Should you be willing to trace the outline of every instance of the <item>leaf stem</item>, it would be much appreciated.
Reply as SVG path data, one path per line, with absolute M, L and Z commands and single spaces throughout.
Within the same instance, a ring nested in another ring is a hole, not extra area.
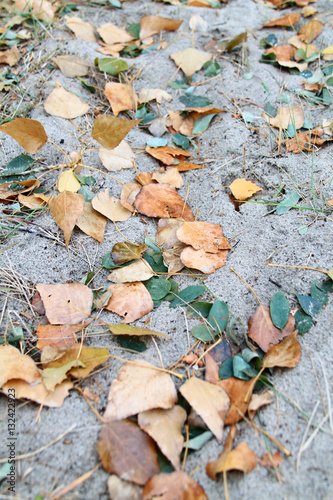
M 260 306 L 261 304 L 261 303 L 257 295 L 253 289 L 239 274 L 231 267 L 229 269 L 237 275 L 241 280 L 242 281 L 245 283 L 254 295 L 257 300 Z

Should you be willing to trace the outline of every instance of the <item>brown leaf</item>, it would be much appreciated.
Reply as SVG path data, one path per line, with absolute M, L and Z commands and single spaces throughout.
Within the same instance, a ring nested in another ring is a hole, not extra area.
M 16 12 L 27 12 L 31 9 L 34 16 L 43 21 L 47 23 L 52 23 L 54 16 L 53 6 L 51 2 L 47 0 L 15 0 L 15 8 Z
M 66 246 L 68 246 L 69 240 L 80 215 L 83 211 L 85 202 L 83 196 L 79 194 L 66 191 L 64 191 L 54 198 L 51 198 L 49 202 L 49 206 L 52 216 L 56 223 L 62 230 L 64 234 Z
M 268 453 L 262 455 L 261 459 L 260 464 L 265 467 L 273 467 L 275 468 L 283 462 L 283 459 L 279 450 L 278 450 L 270 456 Z
M 145 172 L 142 172 L 138 175 L 135 177 L 135 181 L 137 181 L 142 186 L 153 183 L 155 183 L 155 182 L 152 178 L 152 174 L 144 171 Z
M 155 367 L 146 362 L 140 360 L 139 364 L 135 365 L 127 363 L 120 368 L 118 372 L 118 378 L 112 382 L 108 400 L 108 404 L 104 416 L 105 420 L 117 420 L 149 410 L 158 408 L 169 409 L 173 407 L 177 401 L 177 393 L 173 382 L 170 375 L 162 371 L 154 369 Z
M 299 37 L 295 35 L 295 36 L 292 37 L 288 39 L 288 43 L 298 49 L 303 49 L 306 55 L 306 57 L 310 57 L 314 53 L 318 52 L 318 48 L 315 45 L 302 42 Z
M 177 231 L 177 236 L 179 240 L 191 246 L 196 250 L 202 249 L 206 252 L 212 253 L 216 253 L 220 250 L 230 249 L 231 247 L 226 237 L 223 236 L 223 232 L 221 226 L 218 224 L 213 224 L 205 222 L 200 222 L 196 221 L 194 222 L 184 222 L 181 227 Z
M 171 338 L 163 333 L 152 330 L 150 330 L 146 328 L 137 327 L 124 324 L 109 324 L 110 331 L 115 335 L 121 335 L 140 336 L 138 337 L 145 336 L 157 336 L 169 339 Z
M 264 305 L 260 305 L 254 315 L 249 319 L 248 326 L 249 330 L 248 335 L 264 352 L 267 352 L 272 344 L 277 344 L 285 337 L 294 333 L 295 319 L 290 313 L 288 321 L 282 331 L 275 327 L 271 319 L 269 306 Z
M 164 250 L 168 250 L 173 248 L 175 244 L 179 242 L 177 234 L 177 230 L 182 226 L 183 222 L 176 219 L 160 219 L 158 223 L 158 229 L 156 235 L 156 245 L 163 247 Z
M 180 256 L 183 250 L 186 246 L 185 244 L 181 242 L 177 242 L 172 249 L 166 250 L 163 251 L 163 259 L 168 266 L 168 272 L 169 274 L 173 274 L 178 272 L 183 269 L 184 265 L 180 258 Z
M 16 379 L 10 381 L 2 387 L 2 391 L 6 394 L 14 389 L 16 399 L 28 399 L 47 407 L 58 408 L 62 406 L 65 398 L 69 395 L 69 390 L 73 388 L 73 382 L 66 381 L 56 386 L 53 391 L 48 391 L 42 382 L 32 386 L 23 380 Z
M 170 54 L 170 58 L 174 61 L 177 67 L 180 67 L 186 76 L 190 80 L 195 72 L 199 71 L 206 62 L 212 59 L 212 54 L 206 53 L 193 48 L 188 48 L 180 52 L 172 54 Z
M 28 384 L 35 384 L 39 381 L 41 381 L 41 373 L 40 371 L 31 357 L 27 355 L 23 355 L 18 349 L 10 345 L 0 345 L 0 364 L 1 368 L 0 373 L 0 388 L 9 381 L 13 379 L 19 379 L 23 380 Z
M 181 218 L 185 220 L 193 221 L 194 217 L 189 207 L 177 192 L 175 188 L 167 184 L 148 184 L 141 189 L 135 200 L 134 205 L 138 212 L 151 217 L 166 218 Z
M 10 136 L 14 139 L 30 154 L 34 154 L 38 152 L 47 141 L 48 139 L 47 135 L 43 126 L 39 121 L 25 118 L 18 118 L 0 126 L 0 131 Z
M 109 171 L 117 171 L 133 167 L 133 160 L 136 158 L 131 148 L 128 143 L 123 139 L 118 146 L 113 149 L 100 148 L 98 152 L 104 167 Z
M 305 43 L 311 43 L 321 32 L 324 25 L 319 21 L 314 19 L 313 19 L 299 29 L 298 34 L 299 38 Z
M 80 39 L 86 41 L 95 42 L 97 41 L 95 36 L 93 27 L 88 23 L 83 21 L 81 18 L 75 17 L 66 18 L 66 23 L 69 29 L 74 32 L 75 36 Z
M 179 172 L 188 171 L 196 169 L 207 168 L 206 166 L 201 165 L 188 162 L 187 162 L 180 160 L 178 165 L 177 163 L 176 167 Z
M 220 343 L 216 344 L 212 349 L 212 346 L 207 347 L 207 351 L 204 358 L 206 367 L 205 374 L 205 380 L 212 383 L 216 383 L 220 382 L 219 371 L 220 366 L 226 359 L 240 351 L 240 348 L 229 340 L 223 339 Z M 228 392 L 222 384 L 221 386 Z M 191 318 L 190 314 L 188 317 Z
M 100 242 L 103 242 L 104 233 L 107 221 L 107 218 L 103 215 L 95 210 L 90 202 L 85 202 L 84 205 L 83 212 L 79 216 L 76 225 L 78 227 L 86 234 L 90 236 Z
M 293 14 L 288 14 L 282 17 L 283 18 L 273 19 L 262 26 L 265 27 L 282 27 L 286 26 L 287 27 L 292 26 L 298 22 L 302 14 L 298 13 L 291 13 Z
M 81 362 L 81 366 L 71 368 L 68 373 L 74 377 L 80 379 L 86 377 L 90 373 L 98 366 L 106 362 L 109 358 L 108 348 L 94 348 L 77 344 L 66 351 L 64 355 L 57 359 L 43 365 L 45 369 L 62 367 L 76 360 Z
M 262 393 L 258 394 L 252 394 L 252 395 L 248 408 L 248 413 L 251 419 L 253 419 L 256 413 L 261 407 L 266 405 L 271 404 L 274 402 L 274 392 L 267 389 L 265 389 Z
M 47 204 L 42 198 L 37 195 L 33 195 L 27 196 L 20 194 L 18 196 L 18 201 L 24 206 L 31 209 L 36 209 L 36 208 L 45 206 Z
M 266 121 L 268 123 L 272 126 L 278 128 L 287 129 L 289 125 L 293 125 L 295 129 L 299 129 L 303 127 L 304 123 L 304 114 L 303 110 L 301 106 L 291 107 L 280 107 L 277 112 L 277 114 L 274 118 L 267 115 L 263 112 L 263 117 Z
M 104 191 L 102 191 L 92 199 L 92 207 L 98 212 L 102 214 L 109 219 L 114 222 L 127 221 L 131 216 L 131 212 L 124 207 L 118 199 L 109 195 L 109 187 Z
M 3 51 L 0 52 L 0 64 L 7 64 L 11 66 L 14 66 L 20 60 L 21 56 L 20 52 L 16 46 L 13 47 L 7 50 Z
M 114 269 L 108 276 L 108 280 L 117 283 L 129 283 L 139 281 L 146 281 L 156 274 L 155 273 L 147 262 L 142 259 L 137 259 L 127 266 L 126 267 Z
M 167 410 L 155 409 L 138 414 L 138 424 L 158 445 L 163 454 L 171 463 L 176 470 L 180 470 L 180 455 L 182 451 L 184 442 L 184 438 L 182 434 L 182 429 L 187 418 L 187 412 L 180 406 L 176 405 L 171 409 Z
M 70 92 L 66 91 L 63 87 L 58 84 L 56 88 L 50 94 L 44 104 L 44 108 L 47 113 L 53 116 L 56 116 L 67 119 L 72 119 L 76 118 L 85 114 L 89 111 L 89 105 L 80 100 L 76 95 Z
M 109 82 L 105 85 L 105 89 L 104 91 L 107 98 L 110 103 L 113 112 L 115 117 L 122 111 L 127 110 L 136 110 L 137 97 L 129 85 L 115 82 Z
M 79 325 L 65 325 L 61 326 L 55 325 L 46 325 L 38 326 L 36 330 L 36 334 L 39 339 L 37 343 L 37 348 L 42 350 L 45 346 L 58 347 L 72 347 L 76 342 L 76 336 L 75 334 L 83 329 L 87 326 L 87 322 Z
M 122 188 L 121 197 L 121 204 L 126 208 L 132 212 L 134 212 L 135 211 L 134 202 L 137 195 L 140 191 L 142 186 L 138 183 L 136 182 L 132 182 L 130 183 L 123 184 Z
M 240 179 L 235 179 L 229 187 L 233 195 L 236 199 L 241 201 L 246 200 L 250 197 L 257 192 L 263 190 L 253 182 L 255 181 L 247 180 L 244 178 L 238 178 Z
M 187 152 L 187 151 L 180 148 L 175 148 L 167 146 L 163 146 L 155 148 L 147 146 L 146 150 L 150 155 L 159 160 L 163 163 L 167 165 L 172 165 L 177 157 L 181 156 L 191 156 L 192 153 Z
M 142 243 L 137 245 L 126 242 L 119 242 L 114 245 L 112 249 L 111 256 L 113 262 L 117 265 L 121 265 L 128 262 L 133 261 L 131 260 L 141 259 L 143 252 L 149 247 Z
M 114 44 L 120 42 L 122 43 L 132 41 L 133 39 L 132 35 L 125 30 L 111 23 L 106 23 L 96 30 L 106 44 Z
M 292 334 L 288 333 L 286 338 L 281 342 L 277 345 L 270 347 L 265 356 L 263 361 L 263 365 L 265 368 L 278 367 L 287 367 L 292 368 L 298 365 L 301 358 L 301 351 L 300 344 L 297 338 L 298 331 L 296 329 Z M 286 337 L 286 334 L 283 335 L 283 330 L 282 332 L 282 337 Z
M 152 175 L 152 179 L 157 181 L 159 183 L 163 183 L 171 185 L 175 187 L 176 188 L 180 188 L 184 185 L 184 181 L 176 167 L 168 167 L 165 169 L 161 169 L 157 171 L 155 171 Z
M 129 483 L 126 481 L 119 478 L 115 475 L 109 475 L 107 482 L 109 495 L 111 500 L 142 500 L 142 487 Z
M 313 133 L 312 129 L 311 134 L 304 132 L 299 132 L 292 138 L 286 140 L 286 146 L 287 152 L 291 151 L 297 154 L 304 150 L 312 152 L 316 150 L 316 146 L 319 146 L 332 139 L 321 139 L 317 137 Z
M 230 406 L 230 401 L 228 395 L 221 387 L 202 380 L 196 377 L 191 377 L 186 383 L 181 386 L 179 390 L 183 396 L 203 420 L 220 443 L 222 440 L 223 428 L 225 419 Z
M 166 18 L 159 16 L 148 15 L 141 18 L 140 23 L 140 38 L 144 39 L 162 31 L 162 30 L 169 31 L 174 31 L 178 29 L 182 23 L 182 20 L 178 20 Z
M 153 477 L 146 483 L 143 492 L 143 500 L 208 500 L 208 497 L 202 487 L 182 471 L 180 471 L 167 474 L 160 474 Z
M 230 378 L 218 381 L 218 385 L 226 391 L 230 398 L 230 408 L 228 412 L 227 416 L 225 420 L 225 425 L 231 425 L 236 423 L 242 420 L 243 416 L 242 417 L 241 412 L 244 416 L 248 407 L 250 398 L 248 394 L 253 384 L 252 380 L 247 381 L 231 377 Z
M 106 115 L 98 115 L 94 122 L 91 136 L 104 147 L 110 149 L 117 147 L 131 129 L 141 121 L 139 120 L 127 120 Z
M 84 59 L 78 56 L 68 55 L 64 55 L 60 56 L 57 56 L 52 59 L 57 65 L 65 76 L 70 78 L 74 78 L 78 76 L 83 76 L 87 75 L 89 67 L 89 63 Z
M 140 282 L 134 282 L 132 283 L 121 283 L 109 286 L 108 289 L 112 291 L 112 295 L 105 308 L 107 310 L 115 313 L 123 317 L 125 319 L 121 323 L 130 323 L 146 315 L 154 309 L 154 304 L 150 294 L 145 286 Z
M 44 305 L 47 318 L 52 325 L 74 325 L 88 318 L 91 311 L 93 296 L 91 289 L 81 283 L 69 283 L 67 284 L 38 284 L 36 287 L 41 296 Z
M 111 474 L 115 474 L 121 478 L 126 478 L 126 480 L 139 485 L 143 485 L 155 474 L 159 472 L 156 449 L 153 440 L 145 433 L 135 423 L 128 420 L 121 420 L 119 421 L 109 422 L 103 426 L 97 447 L 104 469 Z
M 199 250 L 194 250 L 192 247 L 188 246 L 182 252 L 180 256 L 181 260 L 185 266 L 190 268 L 199 270 L 205 274 L 210 274 L 214 272 L 217 268 L 223 267 L 227 259 L 228 251 L 226 250 L 220 250 L 214 254 L 205 252 L 203 249 Z

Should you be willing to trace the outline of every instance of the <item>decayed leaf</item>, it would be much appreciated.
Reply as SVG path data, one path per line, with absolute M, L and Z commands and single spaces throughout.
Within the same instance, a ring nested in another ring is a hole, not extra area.
M 106 115 L 98 115 L 94 122 L 91 136 L 105 148 L 112 149 L 117 147 L 133 127 L 141 121 L 139 120 L 127 120 Z
M 154 303 L 146 287 L 140 282 L 134 282 L 132 283 L 121 283 L 109 286 L 108 289 L 112 291 L 112 295 L 109 301 L 105 307 L 106 310 L 113 312 L 123 317 L 125 319 L 121 323 L 130 323 L 146 315 L 154 309 Z
M 175 188 L 167 184 L 150 184 L 143 186 L 136 198 L 134 204 L 135 207 L 138 212 L 151 217 L 166 218 L 181 218 L 185 220 L 193 221 L 194 217 L 189 207 L 177 192 Z
M 69 27 L 71 31 L 73 31 L 76 37 L 80 39 L 85 41 L 96 42 L 96 38 L 94 34 L 94 30 L 92 26 L 88 23 L 83 21 L 82 19 L 77 17 L 73 17 L 69 18 L 67 16 L 66 23 L 68 27 Z
M 121 479 L 115 475 L 110 475 L 107 482 L 109 494 L 111 500 L 142 500 L 142 489 L 140 486 L 129 483 Z
M 230 400 L 230 408 L 228 412 L 227 416 L 225 420 L 225 425 L 231 425 L 237 423 L 243 419 L 242 413 L 244 416 L 248 408 L 250 399 L 249 396 L 249 391 L 253 385 L 253 380 L 243 380 L 232 377 L 230 378 L 218 381 L 218 385 L 226 391 L 229 396 Z
M 65 284 L 38 284 L 36 287 L 41 296 L 45 310 L 45 312 L 50 324 L 55 325 L 74 325 L 86 319 L 90 315 L 93 297 L 92 292 L 87 286 L 81 283 L 67 283 Z
M 117 243 L 113 246 L 111 255 L 113 262 L 117 265 L 121 265 L 127 262 L 138 259 L 142 258 L 142 253 L 149 247 L 142 243 L 137 245 L 129 243 L 125 241 L 126 242 L 121 242 Z
M 298 22 L 302 14 L 298 13 L 292 13 L 284 16 L 282 18 L 274 19 L 263 25 L 263 27 L 282 27 L 286 26 L 287 27 L 292 26 Z
M 144 39 L 162 31 L 162 30 L 169 31 L 174 31 L 179 28 L 183 21 L 181 20 L 177 20 L 166 18 L 160 16 L 156 16 L 148 15 L 150 16 L 145 16 L 141 18 L 140 23 L 140 38 Z
M 244 178 L 239 178 L 232 182 L 232 183 L 229 187 L 233 195 L 237 200 L 242 200 L 240 201 L 246 200 L 252 196 L 255 193 L 262 190 L 262 188 L 261 188 L 254 183 L 254 181 L 249 181 Z
M 42 382 L 35 385 L 30 385 L 22 380 L 16 379 L 10 381 L 2 387 L 2 391 L 6 394 L 8 394 L 9 390 L 15 390 L 15 397 L 18 399 L 28 399 L 47 407 L 57 408 L 62 406 L 65 398 L 69 395 L 69 390 L 73 388 L 73 383 L 68 381 L 62 383 L 55 387 L 53 391 L 48 391 Z
M 139 259 L 125 267 L 121 268 L 114 269 L 108 276 L 108 280 L 117 283 L 129 283 L 139 281 L 145 281 L 151 278 L 155 273 L 147 262 L 143 260 Z
M 258 394 L 252 394 L 252 395 L 248 408 L 248 413 L 251 419 L 253 419 L 257 411 L 263 406 L 265 406 L 273 403 L 274 401 L 274 392 L 267 389 L 265 389 L 262 393 Z
M 140 104 L 155 100 L 160 104 L 164 101 L 169 102 L 173 99 L 172 95 L 166 92 L 165 90 L 161 89 L 153 89 L 145 88 L 140 90 L 138 98 Z
M 314 19 L 312 20 L 311 20 L 305 25 L 300 28 L 298 32 L 298 35 L 301 40 L 302 41 L 306 43 L 311 43 L 321 32 L 324 25 L 319 21 Z
M 55 325 L 46 325 L 38 326 L 36 330 L 36 334 L 39 339 L 37 343 L 37 348 L 42 350 L 45 346 L 58 347 L 64 347 L 68 348 L 73 346 L 76 342 L 76 333 L 80 331 L 87 326 L 87 323 L 83 323 L 79 325 L 65 325 L 61 326 Z
M 80 379 L 85 377 L 94 370 L 93 369 L 107 361 L 109 357 L 108 348 L 94 348 L 77 344 L 66 351 L 64 355 L 57 359 L 43 365 L 45 369 L 52 368 L 58 368 L 66 365 L 72 361 L 77 360 L 81 362 L 79 366 L 72 367 L 68 373 L 74 377 Z
M 291 335 L 294 331 L 295 321 L 294 317 L 290 314 L 286 325 L 282 331 L 274 326 L 271 319 L 269 306 L 264 305 L 260 305 L 254 315 L 249 320 L 248 326 L 249 328 L 248 336 L 265 352 L 267 352 L 272 344 L 277 344 L 285 337 Z
M 57 65 L 65 76 L 70 78 L 74 78 L 78 76 L 84 76 L 88 74 L 89 63 L 84 59 L 78 56 L 68 55 L 64 55 L 60 56 L 57 56 L 52 59 Z
M 283 462 L 283 459 L 279 450 L 270 455 L 268 453 L 264 454 L 261 458 L 260 464 L 265 467 L 275 467 L 275 468 Z
M 89 111 L 89 105 L 80 100 L 74 93 L 68 92 L 62 87 L 59 84 L 51 93 L 48 97 L 44 104 L 44 108 L 46 112 L 53 116 L 57 116 L 62 118 L 71 119 L 81 116 L 85 114 Z
M 100 242 L 103 242 L 104 233 L 107 221 L 107 218 L 103 215 L 95 210 L 90 202 L 85 202 L 83 212 L 79 216 L 76 225 L 78 227 L 86 234 L 90 236 Z
M 297 338 L 298 331 L 296 330 L 281 342 L 277 345 L 272 346 L 267 352 L 265 356 L 263 362 L 263 366 L 266 368 L 277 367 L 287 367 L 292 368 L 296 366 L 299 362 L 301 358 L 301 351 L 300 344 Z
M 208 61 L 212 59 L 212 54 L 206 53 L 193 48 L 189 48 L 180 52 L 172 54 L 170 56 L 178 67 L 183 71 L 187 78 L 191 79 L 195 72 L 200 70 L 204 64 Z
M 180 221 L 176 219 L 160 219 L 158 223 L 158 229 L 156 235 L 156 241 L 157 245 L 163 247 L 164 250 L 172 249 L 179 240 L 177 234 L 177 230 L 183 225 L 183 221 Z
M 48 140 L 44 127 L 39 121 L 25 118 L 18 118 L 0 126 L 0 131 L 10 136 L 18 142 L 29 154 L 36 154 Z
M 117 380 L 113 381 L 109 394 L 108 403 L 104 416 L 106 421 L 113 420 L 117 420 L 149 410 L 158 408 L 169 409 L 173 407 L 177 401 L 177 395 L 175 387 L 170 375 L 157 369 L 148 363 L 140 360 L 137 365 L 127 363 L 119 369 Z
M 97 447 L 104 469 L 111 474 L 115 474 L 120 477 L 139 485 L 143 485 L 155 474 L 159 472 L 156 449 L 153 440 L 134 423 L 128 420 L 122 420 L 114 422 L 109 422 L 103 426 Z
M 0 364 L 1 368 L 0 373 L 0 388 L 9 381 L 13 379 L 19 379 L 24 381 L 28 384 L 35 384 L 41 380 L 41 374 L 35 363 L 31 357 L 27 355 L 23 355 L 18 349 L 10 345 L 0 345 Z
M 155 409 L 138 414 L 138 425 L 149 435 L 150 435 L 157 444 L 162 452 L 168 459 L 176 470 L 180 470 L 180 455 L 182 451 L 184 442 L 184 438 L 182 434 L 182 429 L 187 418 L 187 412 L 180 406 L 176 405 L 171 409 L 167 410 Z
M 160 332 L 153 331 L 146 328 L 137 327 L 123 324 L 118 324 L 116 325 L 109 325 L 110 330 L 114 335 L 118 335 L 143 336 L 157 336 L 165 338 L 170 339 L 170 337 Z
M 154 148 L 147 146 L 146 150 L 150 155 L 159 160 L 163 163 L 167 165 L 172 165 L 174 162 L 176 157 L 191 156 L 192 153 L 189 152 L 180 148 L 175 148 L 167 146 L 157 147 L 159 148 Z
M 134 38 L 126 30 L 122 29 L 111 23 L 106 23 L 96 30 L 106 44 L 114 44 L 120 42 L 122 43 L 131 41 Z
M 101 192 L 92 199 L 92 207 L 98 212 L 102 214 L 109 219 L 114 222 L 119 222 L 128 220 L 131 216 L 131 212 L 124 207 L 118 199 L 109 195 L 109 188 L 105 189 L 107 190 Z
M 118 146 L 113 149 L 100 148 L 98 152 L 104 167 L 109 171 L 118 171 L 122 169 L 131 168 L 133 167 L 133 161 L 135 156 L 131 148 L 128 143 L 123 139 Z
M 197 221 L 193 222 L 184 222 L 180 228 L 178 229 L 176 234 L 179 240 L 191 246 L 196 250 L 202 249 L 207 252 L 212 253 L 216 253 L 220 250 L 230 249 L 231 247 L 226 237 L 224 237 L 222 229 L 219 224 L 213 224 L 205 222 L 200 222 Z
M 108 82 L 105 87 L 104 91 L 107 98 L 110 103 L 113 112 L 115 117 L 122 111 L 132 109 L 136 110 L 136 104 L 137 98 L 130 86 L 128 84 L 124 84 L 113 82 Z
M 304 123 L 304 115 L 303 110 L 301 106 L 297 106 L 295 107 L 281 107 L 279 108 L 275 117 L 271 117 L 264 113 L 263 112 L 263 117 L 266 121 L 268 123 L 272 126 L 278 128 L 287 129 L 289 125 L 293 125 L 297 130 L 303 127 Z
M 66 169 L 60 176 L 57 183 L 57 188 L 59 192 L 68 191 L 75 193 L 81 188 L 81 184 L 80 183 L 75 176 L 72 170 L 70 169 Z
M 134 212 L 135 211 L 134 202 L 137 195 L 140 191 L 141 190 L 141 186 L 140 184 L 136 182 L 131 182 L 133 183 L 129 183 L 123 184 L 122 188 L 121 197 L 121 204 L 126 208 L 132 212 Z
M 226 250 L 220 250 L 216 253 L 209 253 L 204 251 L 203 249 L 199 250 L 195 250 L 191 247 L 187 246 L 182 252 L 180 256 L 181 260 L 185 266 L 190 268 L 199 270 L 205 274 L 210 274 L 214 272 L 217 268 L 223 267 L 227 259 L 228 251 Z
M 31 9 L 34 16 L 43 21 L 49 23 L 51 23 L 54 17 L 54 12 L 53 7 L 51 2 L 47 0 L 15 0 L 15 11 L 20 12 L 27 12 Z
M 160 474 L 153 477 L 146 483 L 143 492 L 143 500 L 208 500 L 208 497 L 202 487 L 182 471 L 179 471 L 168 474 Z
M 64 191 L 54 198 L 49 199 L 49 206 L 52 216 L 56 223 L 62 230 L 64 234 L 66 246 L 68 245 L 71 234 L 76 224 L 80 214 L 84 211 L 84 197 L 80 194 Z
M 203 420 L 220 443 L 222 440 L 223 428 L 225 419 L 230 406 L 230 400 L 228 395 L 221 387 L 202 380 L 196 377 L 191 377 L 186 383 L 181 386 L 179 390 L 183 396 Z
M 163 183 L 171 185 L 177 188 L 181 188 L 182 187 L 184 183 L 183 179 L 179 173 L 178 169 L 175 167 L 168 167 L 165 169 L 161 169 L 157 171 L 155 171 L 152 175 L 152 179 L 155 180 L 159 183 Z

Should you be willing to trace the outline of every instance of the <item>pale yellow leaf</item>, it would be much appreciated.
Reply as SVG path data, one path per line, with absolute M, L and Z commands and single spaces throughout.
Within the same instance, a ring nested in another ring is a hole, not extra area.
M 60 176 L 57 183 L 57 188 L 59 192 L 68 191 L 75 193 L 81 188 L 81 184 L 80 183 L 75 176 L 72 170 L 68 169 L 63 172 Z
M 125 283 L 139 281 L 145 281 L 151 278 L 155 273 L 147 262 L 139 259 L 125 267 L 114 269 L 109 275 L 107 279 L 115 283 Z
M 77 117 L 81 116 L 85 114 L 89 111 L 89 105 L 80 100 L 74 93 L 68 92 L 62 87 L 58 85 L 51 93 L 48 97 L 44 104 L 44 108 L 46 112 L 53 116 L 56 116 L 68 119 L 73 119 Z
M 170 55 L 171 59 L 173 59 L 175 63 L 184 73 L 190 80 L 194 73 L 200 70 L 204 64 L 208 61 L 212 59 L 212 54 L 200 51 L 192 48 L 189 48 L 177 53 L 175 53 Z
M 135 155 L 132 150 L 129 144 L 123 139 L 119 145 L 113 149 L 100 148 L 98 152 L 103 165 L 108 171 L 117 171 L 133 167 L 133 162 Z
M 101 192 L 93 198 L 92 203 L 93 208 L 97 211 L 102 214 L 109 219 L 114 222 L 119 222 L 128 220 L 131 216 L 131 212 L 125 208 L 124 208 L 119 199 L 113 197 L 109 195 L 109 189 L 107 188 L 106 190 Z
M 89 23 L 85 22 L 80 18 L 76 17 L 66 17 L 66 24 L 75 35 L 78 38 L 85 41 L 96 42 L 96 38 L 94 34 L 94 29 Z

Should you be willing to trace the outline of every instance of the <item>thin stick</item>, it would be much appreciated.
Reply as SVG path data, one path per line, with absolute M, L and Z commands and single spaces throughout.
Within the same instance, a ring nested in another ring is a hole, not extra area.
M 229 495 L 227 481 L 227 472 L 225 469 L 223 472 L 223 480 L 224 488 L 225 500 L 229 500 Z
M 187 189 L 187 191 L 186 196 L 184 201 L 183 210 L 182 208 L 181 218 L 183 218 L 183 214 L 186 207 L 188 197 L 189 193 L 189 189 L 190 187 L 188 184 Z
M 107 422 L 103 419 L 103 418 L 93 406 L 87 397 L 81 389 L 82 388 L 76 387 L 76 390 L 83 396 L 86 401 L 88 405 L 94 413 L 99 420 L 104 424 Z
M 189 426 L 187 425 L 185 425 L 186 435 L 186 444 L 185 451 L 182 464 L 182 471 L 184 471 L 187 457 L 188 453 L 189 435 Z
M 142 363 L 130 360 L 127 360 L 117 356 L 110 354 L 110 358 L 111 357 L 118 360 L 131 364 L 145 368 L 153 369 L 159 371 L 164 372 L 177 377 L 182 380 L 184 376 L 167 369 L 162 368 L 151 365 L 148 366 Z
M 222 336 L 219 340 L 212 345 L 205 351 L 203 353 L 197 360 L 193 368 L 194 370 L 196 365 L 197 366 L 201 359 L 211 350 L 215 347 L 222 341 Z
M 328 273 L 327 271 L 316 268 L 305 266 L 292 265 L 276 264 L 267 263 L 268 266 L 271 267 L 275 267 L 294 268 L 307 270 L 311 270 L 315 271 L 320 272 L 327 275 Z
M 183 358 L 193 350 L 200 342 L 200 340 L 197 340 L 187 351 L 184 355 L 183 355 L 176 361 L 171 365 L 170 364 L 169 369 L 171 369 L 176 366 L 177 366 L 178 363 L 183 360 Z
M 260 306 L 261 304 L 261 303 L 257 295 L 253 289 L 239 274 L 231 267 L 229 269 L 237 275 L 241 280 L 242 281 L 245 283 L 252 292 L 256 298 Z
M 51 497 L 55 500 L 57 500 L 70 491 L 80 485 L 93 475 L 94 472 L 98 470 L 98 469 L 101 465 L 101 463 L 100 463 L 92 469 L 75 480 L 68 485 L 64 487 L 54 495 Z

